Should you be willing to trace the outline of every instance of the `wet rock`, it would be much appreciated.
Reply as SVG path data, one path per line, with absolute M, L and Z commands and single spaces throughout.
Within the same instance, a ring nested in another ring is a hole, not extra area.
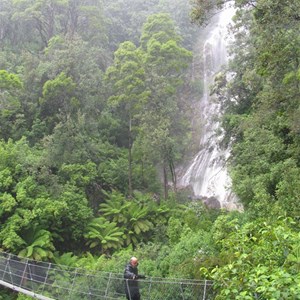
M 202 201 L 207 208 L 212 209 L 221 209 L 221 205 L 218 199 L 214 197 L 205 197 L 207 198 L 202 198 Z

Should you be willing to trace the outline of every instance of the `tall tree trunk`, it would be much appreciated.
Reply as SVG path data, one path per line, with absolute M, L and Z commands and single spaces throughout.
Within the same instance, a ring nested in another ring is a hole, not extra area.
M 171 171 L 172 180 L 174 191 L 175 193 L 177 190 L 177 179 L 175 169 L 175 167 L 172 159 L 170 159 L 169 162 L 170 171 Z
M 165 162 L 163 164 L 163 173 L 164 189 L 164 198 L 167 199 L 168 197 L 168 183 L 167 168 Z
M 132 198 L 132 150 L 132 144 L 131 127 L 131 116 L 129 119 L 129 124 L 128 141 L 128 194 L 129 198 Z

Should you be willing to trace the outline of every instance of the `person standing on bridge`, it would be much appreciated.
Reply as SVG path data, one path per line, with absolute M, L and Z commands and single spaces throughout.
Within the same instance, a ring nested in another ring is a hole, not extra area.
M 143 279 L 146 277 L 143 275 L 139 275 L 138 272 L 138 259 L 135 257 L 131 257 L 130 261 L 129 262 L 125 267 L 124 273 L 125 287 L 125 291 L 127 300 L 140 300 L 139 284 L 138 279 Z

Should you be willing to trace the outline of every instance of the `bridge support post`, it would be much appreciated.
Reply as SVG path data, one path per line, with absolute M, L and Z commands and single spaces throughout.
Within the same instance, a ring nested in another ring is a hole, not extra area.
M 24 279 L 26 283 L 27 275 L 25 278 L 26 272 L 27 274 L 28 261 L 29 261 L 27 257 L 24 270 L 22 274 L 22 276 L 20 282 L 20 287 L 23 287 L 24 281 Z
M 131 295 L 131 294 L 128 282 L 129 280 L 130 279 L 126 279 L 126 286 L 129 297 L 130 300 L 132 300 Z
M 206 290 L 207 286 L 207 282 L 206 279 L 204 283 L 203 296 L 203 300 L 207 299 L 206 298 Z
M 112 274 L 113 273 L 109 273 L 109 276 L 106 288 L 105 293 L 105 299 L 107 299 L 108 295 L 109 287 Z
M 42 293 L 43 294 L 45 287 L 46 284 L 48 279 L 48 275 L 51 268 L 51 264 L 50 262 L 46 273 L 45 279 L 43 284 Z
M 77 275 L 77 269 L 76 267 L 75 271 L 72 284 L 70 289 L 69 292 L 69 300 L 72 300 L 71 295 L 72 297 L 72 292 L 74 287 L 75 281 L 75 279 Z
M 180 288 L 182 296 L 182 300 L 185 300 L 184 296 L 184 292 L 182 287 L 183 283 L 181 282 L 180 282 Z
M 8 256 L 8 259 L 7 259 L 3 273 L 2 279 L 3 281 L 6 273 L 6 269 L 7 270 L 10 258 L 10 253 Z
M 152 278 L 150 278 L 149 286 L 148 291 L 148 299 L 150 300 L 150 294 L 152 286 Z

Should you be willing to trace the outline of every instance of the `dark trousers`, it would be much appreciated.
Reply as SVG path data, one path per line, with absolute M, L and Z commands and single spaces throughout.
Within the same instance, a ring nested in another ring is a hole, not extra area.
M 140 296 L 139 289 L 134 287 L 133 289 L 133 287 L 129 287 L 129 291 L 127 288 L 125 289 L 126 295 L 127 300 L 140 300 Z

